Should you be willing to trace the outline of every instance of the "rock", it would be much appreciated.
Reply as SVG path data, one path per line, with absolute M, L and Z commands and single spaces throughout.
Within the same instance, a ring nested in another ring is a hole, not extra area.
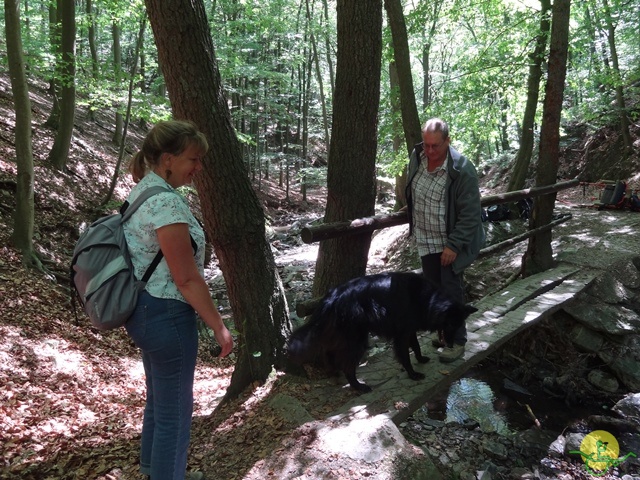
M 337 422 L 329 421 L 319 421 L 307 422 L 296 430 L 295 439 L 287 446 L 288 454 L 284 455 L 275 450 L 265 458 L 258 462 L 246 473 L 245 478 L 272 478 L 274 470 L 278 472 L 278 478 L 356 478 L 366 478 L 372 480 L 384 480 L 391 478 L 402 480 L 443 480 L 442 476 L 429 457 L 420 450 L 407 442 L 393 422 L 381 414 L 375 417 L 359 418 L 350 418 L 346 421 Z
M 548 454 L 555 458 L 560 458 L 564 456 L 566 445 L 566 438 L 562 435 L 560 435 L 549 445 Z
M 587 378 L 589 382 L 597 388 L 612 393 L 617 391 L 619 386 L 617 379 L 613 376 L 603 371 L 599 370 L 593 370 L 589 372 L 589 373 Z
M 533 427 L 526 430 L 517 432 L 514 438 L 514 443 L 525 448 L 527 451 L 536 455 L 545 453 L 549 450 L 550 446 L 557 438 L 557 434 L 547 430 L 543 430 Z
M 640 426 L 632 420 L 622 419 L 606 415 L 590 415 L 587 420 L 587 423 L 592 431 L 597 430 L 602 430 L 618 434 L 627 432 L 636 433 L 640 433 Z
M 565 436 L 564 455 L 575 456 L 581 458 L 581 454 L 571 453 L 570 452 L 580 452 L 580 447 L 586 435 L 587 434 L 581 433 L 570 433 Z
M 484 451 L 497 458 L 501 460 L 504 460 L 508 458 L 508 452 L 504 445 L 500 444 L 501 443 L 496 442 L 489 438 L 490 439 L 485 439 L 482 443 L 482 447 Z
M 632 433 L 627 432 L 616 435 L 616 439 L 619 441 L 620 455 L 622 458 L 631 452 L 635 455 L 630 455 L 626 458 L 625 463 L 634 467 L 630 470 L 640 474 L 640 435 L 637 433 Z
M 612 269 L 616 274 L 617 276 L 626 287 L 636 290 L 640 287 L 640 257 L 635 257 L 629 262 L 625 262 Z
M 628 390 L 636 392 L 640 391 L 640 363 L 637 359 L 640 355 L 628 349 L 621 348 L 614 354 L 608 352 L 602 351 L 598 355 L 615 374 L 619 381 L 623 383 Z
M 617 271 L 607 272 L 603 275 L 597 278 L 589 288 L 588 294 L 603 302 L 610 304 L 614 304 L 629 300 L 633 295 L 619 279 L 615 278 Z M 634 268 L 635 272 L 634 277 L 637 277 L 637 269 Z
M 574 326 L 569 334 L 569 337 L 574 345 L 580 350 L 589 353 L 596 353 L 601 350 L 605 342 L 604 337 L 591 329 L 579 324 Z
M 519 467 L 512 470 L 510 476 L 514 480 L 532 480 L 536 479 L 535 473 L 525 468 Z
M 570 315 L 576 320 L 591 329 L 600 332 L 612 335 L 623 336 L 631 333 L 640 332 L 640 318 L 637 313 L 630 309 L 622 306 L 603 304 L 594 304 L 581 301 L 577 301 L 564 307 L 564 311 Z
M 294 422 L 298 425 L 302 425 L 308 422 L 312 422 L 314 419 L 300 403 L 297 399 L 288 395 L 281 394 L 277 394 L 269 401 L 269 405 L 280 414 L 280 416 Z
M 492 480 L 492 476 L 490 472 L 486 471 L 477 471 L 475 477 L 478 480 Z
M 627 395 L 617 402 L 612 409 L 616 413 L 622 417 L 628 419 L 632 419 L 640 425 L 640 393 L 634 393 Z

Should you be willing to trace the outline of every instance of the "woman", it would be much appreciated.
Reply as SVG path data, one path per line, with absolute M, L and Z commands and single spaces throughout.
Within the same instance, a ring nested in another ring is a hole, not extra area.
M 198 340 L 196 312 L 213 331 L 222 349 L 220 356 L 227 356 L 233 348 L 233 340 L 213 302 L 203 276 L 205 243 L 203 230 L 191 212 L 185 199 L 174 190 L 181 186 L 191 184 L 194 176 L 202 169 L 202 158 L 208 150 L 206 138 L 192 123 L 183 121 L 164 121 L 154 126 L 145 138 L 141 150 L 132 159 L 129 168 L 136 183 L 127 200 L 131 203 L 147 187 L 163 185 L 168 192 L 156 194 L 143 203 L 123 227 L 137 278 L 141 278 L 158 251 L 162 250 L 164 257 L 150 278 L 134 313 L 125 326 L 129 334 L 141 351 L 146 378 L 147 395 L 142 430 L 140 471 L 154 480 L 202 479 L 201 472 L 185 473 L 193 407 L 193 386 Z M 192 238 L 197 246 L 194 253 Z

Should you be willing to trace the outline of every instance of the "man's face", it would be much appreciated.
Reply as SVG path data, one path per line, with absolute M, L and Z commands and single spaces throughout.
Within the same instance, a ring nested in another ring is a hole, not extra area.
M 422 133 L 423 144 L 425 152 L 430 161 L 438 165 L 443 163 L 446 160 L 450 139 L 443 139 L 442 132 L 431 132 L 427 131 Z

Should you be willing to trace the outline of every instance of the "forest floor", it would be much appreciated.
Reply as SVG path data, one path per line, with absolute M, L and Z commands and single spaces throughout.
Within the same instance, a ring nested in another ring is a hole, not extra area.
M 0 344 L 0 479 L 142 479 L 136 471 L 145 388 L 140 356 L 123 329 L 101 333 L 91 330 L 82 316 L 78 322 L 71 307 L 67 279 L 69 261 L 80 224 L 96 216 L 98 202 L 106 194 L 119 149 L 110 142 L 111 120 L 100 115 L 96 121 L 79 112 L 67 172 L 55 172 L 49 168 L 46 157 L 52 145 L 53 131 L 42 126 L 51 106 L 42 84 L 33 89 L 36 233 L 34 242 L 46 268 L 45 273 L 26 268 L 10 240 L 14 222 L 16 183 L 13 107 L 7 77 L 0 77 L 0 334 L 4 340 Z M 282 450 L 300 434 L 297 426 L 270 407 L 268 400 L 280 393 L 297 398 L 313 418 L 322 419 L 356 395 L 350 388 L 336 388 L 335 394 L 318 396 L 308 381 L 277 372 L 263 385 L 255 385 L 237 399 L 220 405 L 233 370 L 234 356 L 222 360 L 211 355 L 207 342 L 201 343 L 196 373 L 195 406 L 188 468 L 203 470 L 210 478 L 243 479 L 255 464 L 275 450 Z M 300 217 L 321 217 L 325 199 L 323 189 L 311 190 L 304 202 L 298 192 L 291 191 L 288 200 L 277 183 L 262 180 L 259 194 L 269 215 L 272 227 L 284 228 Z M 519 254 L 517 250 L 502 257 L 503 270 L 486 271 L 485 289 L 512 275 Z M 327 478 L 365 478 L 366 472 L 348 471 L 328 461 Z M 313 247 L 298 245 L 295 253 L 306 256 L 306 262 L 314 264 Z M 131 128 L 127 157 L 142 137 L 138 128 Z M 117 183 L 115 196 L 122 200 L 131 185 L 123 179 Z

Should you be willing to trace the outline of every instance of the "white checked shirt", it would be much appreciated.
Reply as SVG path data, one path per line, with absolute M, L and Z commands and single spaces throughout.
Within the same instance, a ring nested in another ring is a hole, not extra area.
M 447 164 L 449 160 L 449 153 L 443 164 L 432 172 L 427 170 L 428 161 L 425 153 L 423 150 L 420 155 L 420 166 L 412 183 L 412 194 L 414 201 L 413 213 L 414 235 L 420 256 L 443 252 L 447 239 L 445 213 L 445 191 L 447 176 Z

